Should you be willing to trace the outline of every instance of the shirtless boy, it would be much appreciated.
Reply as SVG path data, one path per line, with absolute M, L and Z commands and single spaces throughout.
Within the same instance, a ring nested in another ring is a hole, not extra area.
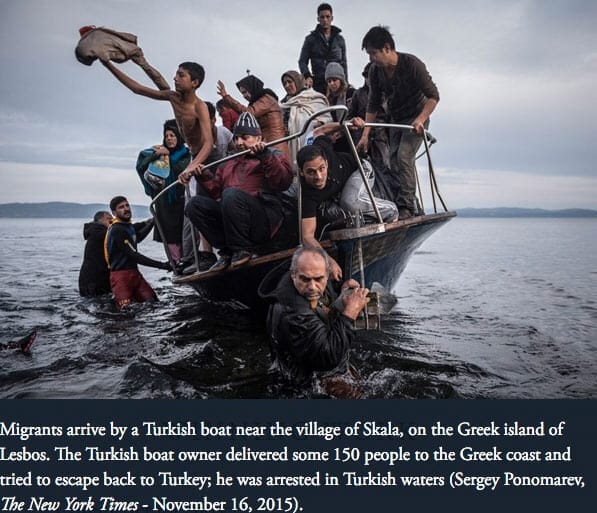
M 175 89 L 160 90 L 147 87 L 135 81 L 118 68 L 110 61 L 103 61 L 104 66 L 124 85 L 136 94 L 148 97 L 156 100 L 169 101 L 171 105 L 179 128 L 184 139 L 191 151 L 193 159 L 183 173 L 186 178 L 191 176 L 195 170 L 200 169 L 201 164 L 206 160 L 213 148 L 213 143 L 210 120 L 207 107 L 203 101 L 196 94 L 196 90 L 202 83 L 204 79 L 204 70 L 202 66 L 193 62 L 185 62 L 180 64 L 174 78 Z

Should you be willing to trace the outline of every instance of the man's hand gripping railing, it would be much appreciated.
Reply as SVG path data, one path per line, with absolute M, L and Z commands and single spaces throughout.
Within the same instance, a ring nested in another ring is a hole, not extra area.
M 346 106 L 331 106 L 315 113 L 306 120 L 301 130 L 298 132 L 273 141 L 267 142 L 264 147 L 269 147 L 301 137 L 307 132 L 312 121 L 316 119 L 323 114 L 335 111 L 345 111 L 344 116 L 347 111 Z M 171 188 L 181 184 L 177 180 L 161 191 L 155 196 L 150 204 L 149 208 L 155 220 L 155 224 L 162 239 L 169 262 L 174 269 L 175 265 L 167 245 L 163 230 L 159 221 L 155 207 L 157 200 Z M 252 150 L 244 150 L 244 151 L 229 155 L 219 160 L 210 163 L 202 167 L 202 171 L 211 168 L 216 168 L 220 165 L 228 161 L 248 154 Z M 300 239 L 302 242 L 301 225 L 301 197 L 300 180 L 298 180 L 298 199 L 299 216 L 298 214 Z M 192 232 L 194 254 L 196 270 L 198 267 L 198 260 L 197 246 L 195 238 L 195 231 L 193 227 Z M 187 197 L 190 197 L 190 191 L 187 183 L 185 186 Z

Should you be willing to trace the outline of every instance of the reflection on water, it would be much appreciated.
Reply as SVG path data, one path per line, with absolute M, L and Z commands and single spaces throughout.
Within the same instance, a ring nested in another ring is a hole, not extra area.
M 597 309 L 593 292 L 597 279 L 594 259 L 595 241 L 586 241 L 596 225 L 593 220 L 482 220 L 456 219 L 432 236 L 410 262 L 396 292 L 399 301 L 382 323 L 382 331 L 359 332 L 353 352 L 353 361 L 363 377 L 363 390 L 366 398 L 511 398 L 597 397 L 597 369 L 595 349 Z M 0 351 L 0 398 L 242 398 L 319 397 L 319 390 L 296 390 L 282 384 L 269 369 L 269 351 L 261 320 L 236 304 L 201 302 L 191 289 L 172 286 L 163 271 L 142 270 L 161 298 L 160 303 L 137 305 L 125 312 L 116 312 L 108 296 L 95 300 L 78 298 L 76 286 L 83 245 L 81 230 L 83 220 L 5 220 L 0 220 L 1 239 L 0 342 L 15 339 L 36 327 L 39 335 L 30 357 L 10 351 Z M 150 256 L 160 257 L 160 245 L 147 241 L 140 249 Z

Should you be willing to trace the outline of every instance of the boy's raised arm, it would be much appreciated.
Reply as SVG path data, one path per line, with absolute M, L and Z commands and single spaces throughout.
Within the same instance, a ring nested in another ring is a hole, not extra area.
M 170 96 L 173 92 L 170 90 L 158 90 L 150 88 L 138 83 L 118 68 L 110 61 L 102 61 L 102 64 L 124 85 L 134 93 L 158 100 L 170 100 Z

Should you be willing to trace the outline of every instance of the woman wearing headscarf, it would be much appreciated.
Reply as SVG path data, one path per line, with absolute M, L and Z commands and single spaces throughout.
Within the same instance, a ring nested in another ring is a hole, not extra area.
M 282 108 L 284 116 L 283 118 L 287 134 L 293 134 L 299 132 L 303 127 L 307 119 L 315 113 L 329 106 L 327 99 L 324 95 L 310 88 L 306 87 L 303 77 L 298 71 L 290 70 L 284 73 L 281 78 L 282 84 L 287 94 L 282 100 L 280 104 Z M 296 170 L 296 155 L 299 149 L 305 145 L 305 141 L 311 131 L 323 124 L 332 121 L 331 113 L 325 113 L 311 122 L 305 134 L 299 138 L 289 141 L 290 159 L 293 166 Z
M 179 175 L 187 167 L 191 160 L 191 154 L 180 133 L 175 120 L 171 119 L 164 122 L 163 143 L 141 151 L 137 160 L 136 169 L 145 189 L 146 194 L 153 198 L 164 188 L 177 181 Z M 182 231 L 184 214 L 185 192 L 184 187 L 179 184 L 169 190 L 157 200 L 155 208 L 157 217 L 164 234 L 170 255 L 175 263 L 181 259 Z M 162 241 L 158 230 L 154 228 L 154 240 Z
M 257 120 L 261 128 L 264 142 L 269 142 L 285 137 L 285 132 L 281 109 L 278 103 L 278 96 L 270 89 L 264 89 L 264 85 L 262 81 L 253 75 L 248 75 L 236 83 L 237 87 L 242 95 L 248 103 L 248 107 L 243 105 L 231 96 L 228 93 L 222 81 L 218 81 L 217 86 L 217 92 L 222 98 L 225 104 L 234 110 L 239 113 L 246 111 L 250 112 Z M 288 147 L 287 143 L 282 143 L 274 146 L 289 157 Z

